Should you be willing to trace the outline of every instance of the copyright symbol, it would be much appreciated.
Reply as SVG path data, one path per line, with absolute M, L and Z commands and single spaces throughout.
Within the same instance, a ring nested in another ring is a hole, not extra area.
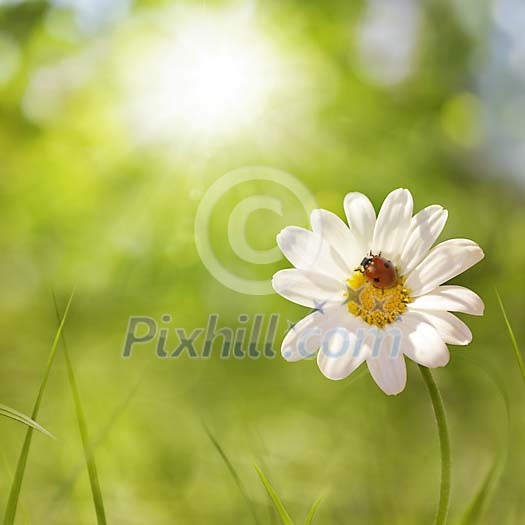
M 201 199 L 196 213 L 194 230 L 196 247 L 203 264 L 214 277 L 225 286 L 240 293 L 251 295 L 268 295 L 274 293 L 271 283 L 271 276 L 265 280 L 249 279 L 237 275 L 223 265 L 217 257 L 211 245 L 209 232 L 211 215 L 219 200 L 237 185 L 248 182 L 259 181 L 267 181 L 282 186 L 300 202 L 306 216 L 317 207 L 314 197 L 302 182 L 287 172 L 272 167 L 252 166 L 237 169 L 225 174 L 211 186 Z M 234 207 L 230 214 L 228 222 L 228 236 L 229 244 L 234 253 L 243 260 L 252 264 L 273 264 L 283 257 L 277 245 L 265 250 L 255 249 L 248 241 L 246 234 L 246 224 L 248 219 L 255 211 L 266 210 L 280 216 L 284 215 L 284 203 L 280 198 L 265 193 L 246 197 Z

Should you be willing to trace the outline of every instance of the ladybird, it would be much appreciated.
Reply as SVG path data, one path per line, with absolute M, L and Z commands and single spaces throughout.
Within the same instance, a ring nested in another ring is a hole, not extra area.
M 389 260 L 381 256 L 381 252 L 379 255 L 372 255 L 370 252 L 370 256 L 364 258 L 361 263 L 361 270 L 366 278 L 374 287 L 382 289 L 389 288 L 397 284 L 398 276 L 394 264 Z

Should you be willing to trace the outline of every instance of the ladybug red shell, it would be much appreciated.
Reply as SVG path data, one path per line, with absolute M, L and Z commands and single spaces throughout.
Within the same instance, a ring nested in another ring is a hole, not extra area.
M 398 276 L 394 264 L 389 260 L 379 255 L 371 255 L 369 257 L 365 257 L 361 263 L 361 267 L 364 275 L 373 286 L 380 289 L 389 288 L 397 284 Z

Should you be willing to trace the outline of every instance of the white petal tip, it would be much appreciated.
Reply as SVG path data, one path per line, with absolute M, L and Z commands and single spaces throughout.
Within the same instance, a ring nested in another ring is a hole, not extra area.
M 476 252 L 481 260 L 482 259 L 485 257 L 485 254 L 481 247 L 477 244 L 478 243 L 473 242 L 473 247 Z
M 474 241 L 470 240 L 461 240 L 460 238 L 459 242 L 463 242 L 465 247 L 465 248 L 470 249 L 472 254 L 474 255 L 477 260 L 477 262 L 484 258 L 485 254 L 481 247 Z
M 329 374 L 322 370 L 321 371 L 321 372 L 325 378 L 326 378 L 332 381 L 339 381 L 346 378 L 347 376 L 348 375 L 342 376 L 337 376 Z
M 380 388 L 385 394 L 390 396 L 394 396 L 398 395 L 404 391 L 405 387 L 403 386 L 404 387 L 400 389 L 390 390 L 386 390 L 380 387 Z
M 468 346 L 472 341 L 472 337 L 468 337 L 470 338 L 459 339 L 459 338 L 448 344 L 450 344 L 458 346 Z M 446 365 L 438 365 L 436 366 L 444 366 Z M 446 364 L 449 362 L 447 361 L 448 362 L 444 364 Z
M 467 312 L 473 314 L 471 315 L 483 316 L 485 312 L 485 306 L 484 302 L 481 297 L 474 292 L 470 291 L 473 296 L 473 307 L 472 312 Z
M 286 348 L 282 348 L 281 353 L 282 356 L 286 361 L 291 362 L 295 361 L 296 359 L 293 358 L 293 352 L 287 346 Z
M 445 361 L 447 362 L 438 363 L 440 362 L 434 363 L 431 366 L 427 367 L 433 369 L 437 368 L 441 368 L 444 367 L 448 365 L 449 361 Z
M 283 228 L 276 236 L 276 240 L 278 245 L 281 247 L 282 244 L 285 243 L 287 238 L 289 238 L 291 231 L 290 232 L 291 227 L 290 226 Z
M 390 193 L 393 194 L 403 194 L 408 197 L 408 196 L 411 197 L 412 195 L 409 189 L 405 188 L 397 188 Z
M 281 250 L 282 252 L 282 247 L 286 237 L 285 229 L 282 229 L 276 236 L 276 242 L 279 247 Z
M 447 366 L 450 361 L 450 354 L 447 350 L 446 354 L 442 354 L 436 355 L 434 359 L 428 359 L 424 366 L 431 369 L 437 368 L 441 368 Z
M 276 293 L 281 293 L 279 292 L 283 289 L 282 285 L 282 281 L 285 274 L 286 270 L 280 270 L 273 275 L 271 283 L 272 287 Z
M 482 300 L 481 303 L 476 311 L 472 313 L 472 315 L 483 316 L 485 312 L 485 306 Z

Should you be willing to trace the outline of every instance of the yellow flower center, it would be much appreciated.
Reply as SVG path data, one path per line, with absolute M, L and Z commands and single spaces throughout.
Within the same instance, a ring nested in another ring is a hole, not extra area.
M 383 289 L 375 287 L 366 278 L 361 271 L 357 270 L 347 280 L 346 304 L 349 312 L 354 315 L 361 318 L 367 323 L 381 328 L 397 319 L 406 310 L 406 306 L 411 300 L 408 289 L 403 286 L 405 281 L 403 277 L 399 277 L 396 285 L 392 287 Z

